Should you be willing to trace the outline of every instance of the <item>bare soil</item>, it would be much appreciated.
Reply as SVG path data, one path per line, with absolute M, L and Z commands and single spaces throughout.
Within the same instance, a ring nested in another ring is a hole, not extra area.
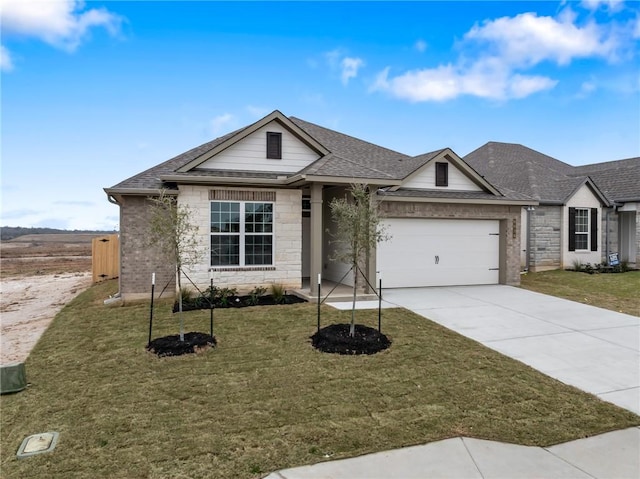
M 69 300 L 91 285 L 91 235 L 29 235 L 9 241 L 4 241 L 0 247 L 1 268 L 0 289 L 0 365 L 6 365 L 25 361 L 28 355 L 55 316 Z

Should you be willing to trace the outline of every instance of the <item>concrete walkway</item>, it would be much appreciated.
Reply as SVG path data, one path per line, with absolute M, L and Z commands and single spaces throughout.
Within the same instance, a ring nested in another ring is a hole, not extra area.
M 401 306 L 535 368 L 546 374 L 634 412 L 640 415 L 640 318 L 507 286 L 492 285 L 436 288 L 416 288 L 384 291 L 385 306 Z M 348 459 L 332 461 L 274 472 L 266 479 L 449 478 L 561 478 L 640 479 L 640 428 L 629 428 L 546 448 L 522 446 L 469 438 L 456 438 Z M 376 301 L 358 303 L 361 308 L 377 308 Z M 337 303 L 333 307 L 343 309 L 352 305 Z
M 348 459 L 326 462 L 279 471 L 269 474 L 266 479 L 429 479 L 433 478 L 478 479 L 532 479 L 536 478 L 555 479 L 637 479 L 640 475 L 640 456 L 637 451 L 640 444 L 640 428 L 630 428 L 545 448 L 522 446 L 468 438 L 456 438 Z

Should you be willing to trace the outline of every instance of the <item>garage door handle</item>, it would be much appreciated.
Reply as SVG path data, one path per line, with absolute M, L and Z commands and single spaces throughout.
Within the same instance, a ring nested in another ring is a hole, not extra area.
M 437 254 L 435 257 L 435 264 L 439 264 L 439 257 Z
M 494 271 L 499 271 L 499 268 L 489 268 L 489 270 Z

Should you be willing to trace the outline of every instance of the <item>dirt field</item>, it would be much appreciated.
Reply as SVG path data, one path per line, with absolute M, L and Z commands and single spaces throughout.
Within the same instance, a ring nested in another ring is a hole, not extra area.
M 0 333 L 1 337 L 0 364 L 4 365 L 25 361 L 31 350 L 57 313 L 67 302 L 91 284 L 91 240 L 94 235 L 57 234 L 55 235 L 30 235 L 3 242 L 0 246 L 1 275 L 0 284 Z

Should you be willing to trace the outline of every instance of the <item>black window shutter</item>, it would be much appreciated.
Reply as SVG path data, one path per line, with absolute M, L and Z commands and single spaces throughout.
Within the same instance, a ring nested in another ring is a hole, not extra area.
M 576 209 L 571 207 L 569 209 L 569 233 L 568 238 L 569 236 L 568 244 L 569 248 L 567 249 L 570 251 L 575 251 L 576 247 L 575 242 L 575 225 Z
M 267 132 L 267 159 L 282 159 L 282 134 L 278 132 Z
M 591 246 L 591 251 L 598 251 L 598 208 L 591 208 L 591 216 L 590 220 L 591 226 L 590 240 Z
M 436 162 L 436 186 L 448 186 L 448 163 Z

